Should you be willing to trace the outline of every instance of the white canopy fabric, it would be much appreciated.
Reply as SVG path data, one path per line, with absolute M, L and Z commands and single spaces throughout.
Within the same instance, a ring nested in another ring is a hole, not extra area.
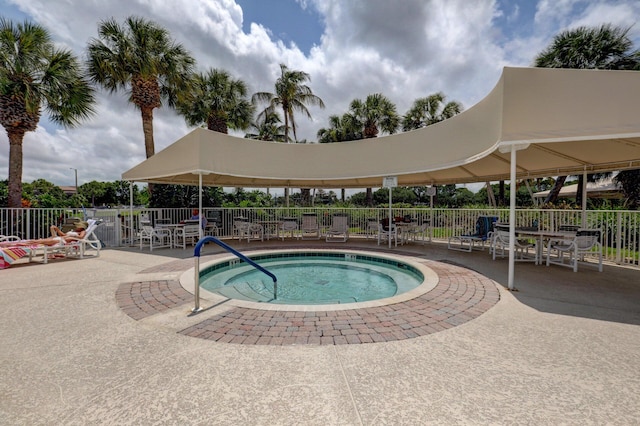
M 201 129 L 194 130 L 165 149 L 124 173 L 121 178 L 130 181 L 213 186 L 323 188 L 349 188 L 380 187 L 385 176 L 396 176 L 398 186 L 418 186 L 531 178 L 640 168 L 640 122 L 638 110 L 640 95 L 640 72 L 535 68 L 504 68 L 502 76 L 493 90 L 478 104 L 451 119 L 417 130 L 379 138 L 331 144 L 288 144 L 249 140 Z M 510 238 L 508 288 L 514 290 L 515 196 L 510 201 Z M 202 190 L 198 206 L 202 209 Z
M 503 180 L 510 179 L 510 146 L 517 146 L 516 178 L 530 178 L 640 168 L 640 117 L 638 107 L 640 96 L 640 72 L 507 67 L 493 90 L 479 103 L 451 119 L 417 130 L 378 138 L 330 144 L 287 144 L 246 139 L 197 128 L 165 149 L 122 174 L 122 179 L 130 181 L 198 185 L 200 174 L 204 186 L 327 188 L 361 188 L 382 186 L 382 177 L 397 176 L 398 186 L 416 186 Z

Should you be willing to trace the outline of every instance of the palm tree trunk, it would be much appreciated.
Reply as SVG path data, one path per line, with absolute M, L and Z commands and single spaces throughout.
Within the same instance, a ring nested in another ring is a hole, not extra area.
M 154 155 L 155 151 L 154 143 L 153 126 L 153 108 L 146 107 L 142 107 L 141 112 L 145 144 L 145 150 L 146 158 L 149 158 Z M 150 199 L 153 192 L 153 186 L 150 182 L 148 185 L 148 191 Z
M 8 198 L 8 207 L 13 208 L 18 208 L 22 207 L 22 181 L 23 159 L 23 140 L 25 131 L 21 129 L 7 131 L 9 139 L 10 150 L 9 155 Z
M 373 199 L 372 188 L 366 188 L 366 203 L 368 207 L 373 207 Z
M 545 204 L 550 203 L 554 203 L 556 202 L 559 195 L 560 191 L 563 186 L 567 176 L 558 176 L 558 177 L 555 182 L 553 187 L 550 191 L 544 202 Z
M 143 131 L 144 132 L 145 150 L 146 158 L 149 158 L 155 154 L 154 140 L 153 129 L 153 108 L 143 107 L 141 110 L 142 121 Z

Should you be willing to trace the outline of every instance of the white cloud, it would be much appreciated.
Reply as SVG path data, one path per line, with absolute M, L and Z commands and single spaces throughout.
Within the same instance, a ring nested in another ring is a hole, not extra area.
M 316 8 L 326 26 L 325 32 L 307 56 L 294 46 L 274 41 L 270 29 L 254 23 L 243 33 L 243 10 L 232 0 L 177 0 L 170 2 L 150 0 L 111 0 L 107 2 L 71 2 L 64 0 L 0 0 L 0 5 L 16 7 L 50 30 L 55 40 L 83 56 L 88 39 L 95 37 L 99 21 L 113 17 L 120 22 L 129 15 L 138 15 L 157 22 L 169 30 L 173 38 L 184 45 L 197 60 L 199 70 L 216 67 L 225 69 L 248 84 L 250 93 L 273 90 L 280 63 L 311 74 L 311 89 L 325 101 L 327 109 L 309 108 L 314 120 L 298 116 L 299 138 L 315 140 L 317 129 L 328 126 L 328 115 L 345 113 L 351 100 L 380 91 L 395 103 L 402 115 L 416 98 L 443 91 L 448 99 L 462 102 L 467 109 L 482 99 L 496 84 L 503 66 L 529 66 L 535 56 L 560 30 L 581 25 L 598 25 L 606 22 L 629 27 L 640 14 L 640 2 L 633 0 L 539 0 L 534 16 L 527 16 L 526 8 L 512 7 L 503 13 L 497 1 L 439 0 L 406 0 L 399 2 L 384 0 L 297 0 L 304 8 Z M 27 134 L 24 145 L 24 182 L 41 177 L 61 185 L 73 185 L 73 167 L 77 168 L 80 182 L 119 179 L 122 173 L 145 158 L 140 112 L 126 102 L 124 94 L 109 95 L 100 91 L 97 115 L 76 129 L 60 130 L 43 120 L 36 132 Z M 153 115 L 156 153 L 189 131 L 182 118 L 163 107 Z M 6 178 L 8 153 L 7 136 L 3 131 L 0 135 L 0 179 Z M 507 34 L 497 23 L 501 19 L 516 27 Z M 633 27 L 632 34 L 637 43 L 640 27 Z M 528 31 L 517 32 L 518 23 Z

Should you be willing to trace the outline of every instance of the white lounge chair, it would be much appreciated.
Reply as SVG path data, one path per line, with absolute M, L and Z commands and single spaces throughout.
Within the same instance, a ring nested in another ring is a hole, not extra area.
M 349 232 L 348 217 L 346 213 L 337 213 L 333 215 L 331 227 L 326 231 L 326 242 L 346 242 L 349 237 Z
M 315 213 L 303 213 L 303 218 L 301 228 L 301 237 L 303 240 L 307 239 L 320 239 L 320 228 L 318 224 L 317 217 Z
M 291 238 L 294 238 L 294 234 L 298 238 L 300 238 L 296 235 L 299 228 L 298 223 L 296 218 L 283 218 L 280 227 L 281 234 L 280 236 L 283 241 L 287 233 L 289 233 Z

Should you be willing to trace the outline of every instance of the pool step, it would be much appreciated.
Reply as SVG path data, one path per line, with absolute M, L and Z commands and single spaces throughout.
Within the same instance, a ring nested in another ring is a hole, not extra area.
M 267 302 L 273 298 L 273 294 L 263 294 L 254 290 L 248 283 L 243 283 L 232 286 L 227 286 L 219 288 L 216 291 L 220 294 L 228 298 L 263 302 Z

